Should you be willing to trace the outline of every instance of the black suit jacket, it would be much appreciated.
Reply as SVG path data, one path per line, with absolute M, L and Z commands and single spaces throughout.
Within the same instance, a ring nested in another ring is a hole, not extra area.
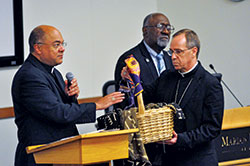
M 166 146 L 166 154 L 163 154 L 163 160 L 165 160 L 165 164 L 177 166 L 213 166 L 218 165 L 217 157 L 213 140 L 219 135 L 221 129 L 224 105 L 224 100 L 222 87 L 218 80 L 204 69 L 199 62 L 193 76 L 193 80 L 190 85 L 180 105 L 186 117 L 186 120 L 176 120 L 175 125 L 183 124 L 182 132 L 179 132 L 177 142 L 174 146 Z M 163 73 L 160 78 L 150 85 L 151 86 L 144 87 L 144 99 L 148 102 L 163 102 L 170 103 L 174 101 L 174 97 L 176 93 L 176 89 L 177 83 L 181 76 L 178 72 L 173 72 L 171 73 Z
M 30 145 L 44 144 L 67 137 L 73 136 L 78 134 L 75 124 L 80 123 L 95 122 L 96 115 L 95 111 L 96 107 L 94 103 L 83 104 L 79 104 L 71 100 L 64 91 L 65 84 L 61 74 L 60 74 L 58 70 L 54 69 L 57 81 L 55 79 L 33 55 L 29 55 L 29 56 L 22 66 L 15 75 L 12 86 L 12 93 L 15 115 L 15 122 L 18 128 L 18 141 L 19 141 L 16 152 L 15 161 L 15 166 L 35 166 L 34 160 L 32 155 L 26 155 L 25 148 Z
M 126 66 L 125 62 L 124 61 L 129 55 L 133 54 L 135 58 L 139 63 L 140 67 L 140 78 L 143 85 L 147 85 L 151 83 L 158 78 L 157 70 L 152 59 L 143 42 L 143 41 L 140 43 L 135 47 L 126 52 L 122 55 L 119 58 L 116 65 L 115 72 L 115 80 L 118 86 L 120 79 L 121 81 L 121 71 L 124 66 Z M 164 58 L 166 69 L 167 72 L 172 71 L 174 71 L 174 67 L 173 67 L 171 58 L 166 51 L 163 51 L 164 55 L 163 59 Z

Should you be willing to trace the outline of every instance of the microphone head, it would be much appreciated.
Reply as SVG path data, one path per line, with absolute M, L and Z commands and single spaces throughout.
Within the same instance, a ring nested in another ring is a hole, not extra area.
M 214 70 L 214 66 L 211 64 L 208 66 L 213 70 Z
M 214 66 L 211 64 L 208 66 L 212 69 L 214 69 Z
M 73 79 L 74 77 L 74 76 L 71 72 L 69 72 L 67 73 L 66 74 L 67 81 L 68 79 L 70 83 Z

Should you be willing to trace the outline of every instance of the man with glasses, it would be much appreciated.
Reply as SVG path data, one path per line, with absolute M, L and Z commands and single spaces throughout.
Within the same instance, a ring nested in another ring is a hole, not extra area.
M 120 74 L 122 69 L 125 65 L 124 61 L 129 55 L 133 54 L 136 59 L 140 65 L 141 73 L 140 77 L 142 82 L 142 84 L 146 85 L 157 79 L 160 74 L 165 70 L 170 71 L 174 70 L 171 60 L 167 52 L 163 50 L 167 45 L 170 39 L 170 34 L 174 31 L 174 27 L 170 23 L 167 17 L 160 13 L 152 13 L 145 17 L 143 24 L 142 30 L 143 34 L 143 40 L 135 47 L 126 52 L 120 56 L 116 65 L 115 72 L 115 80 L 118 86 L 121 80 L 121 76 Z
M 164 72 L 158 79 L 148 86 L 144 86 L 144 91 L 143 95 L 145 103 L 153 102 L 156 103 L 160 102 L 171 103 L 173 102 L 179 105 L 182 109 L 186 118 L 181 120 L 175 119 L 174 126 L 173 139 L 158 142 L 166 146 L 162 153 L 162 157 L 163 161 L 162 166 L 168 165 L 173 166 L 217 166 L 218 162 L 216 153 L 214 140 L 219 134 L 221 129 L 224 105 L 224 100 L 222 87 L 219 81 L 202 67 L 201 63 L 198 61 L 198 57 L 200 48 L 200 42 L 198 36 L 194 31 L 187 29 L 183 29 L 174 34 L 170 46 L 169 52 L 171 55 L 172 61 L 176 71 L 170 73 Z M 126 71 L 125 67 L 122 72 Z
M 140 65 L 140 77 L 142 85 L 144 86 L 149 84 L 158 78 L 163 71 L 169 72 L 174 70 L 169 54 L 164 50 L 169 42 L 171 33 L 174 31 L 174 27 L 170 23 L 169 19 L 165 15 L 161 13 L 151 13 L 144 18 L 142 30 L 143 35 L 143 39 L 138 45 L 124 53 L 124 54 L 120 56 L 116 65 L 115 72 L 116 89 L 118 90 L 121 79 L 121 71 L 125 64 L 125 59 L 132 54 L 139 63 Z M 160 158 L 156 153 L 163 147 L 157 144 L 150 144 L 146 146 L 146 150 L 150 160 L 153 165 L 157 166 L 159 162 Z M 116 107 L 123 108 L 130 102 L 127 100 L 123 100 L 125 101 L 121 104 L 116 105 Z M 120 165 L 119 163 L 115 165 Z
M 31 33 L 29 38 L 30 54 L 22 66 L 15 75 L 12 86 L 12 96 L 15 114 L 15 120 L 18 130 L 18 144 L 15 157 L 15 166 L 34 166 L 36 165 L 32 154 L 27 154 L 25 150 L 26 147 L 32 145 L 46 144 L 67 137 L 78 135 L 78 132 L 75 124 L 95 122 L 96 118 L 96 110 L 102 110 L 114 104 L 122 101 L 124 95 L 119 92 L 115 92 L 108 95 L 93 103 L 78 104 L 77 100 L 76 100 L 79 95 L 79 87 L 75 78 L 69 83 L 63 80 L 63 78 L 61 74 L 55 67 L 63 62 L 63 58 L 66 44 L 60 32 L 54 27 L 46 25 L 42 25 L 35 28 Z

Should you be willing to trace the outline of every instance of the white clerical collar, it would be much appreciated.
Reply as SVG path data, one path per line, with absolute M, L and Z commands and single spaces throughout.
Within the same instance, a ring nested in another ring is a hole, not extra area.
M 51 72 L 53 75 L 53 72 L 55 68 L 53 67 L 52 66 Z
M 185 74 L 190 73 L 193 69 L 194 71 L 195 67 L 199 64 L 198 63 L 197 61 L 196 64 L 189 70 L 185 72 L 182 72 L 178 71 L 181 75 L 183 78 Z
M 152 56 L 156 57 L 158 55 L 157 51 L 156 53 L 145 41 L 144 39 L 143 42 L 146 48 L 150 54 Z M 165 55 L 163 53 L 163 51 L 160 52 L 159 54 Z

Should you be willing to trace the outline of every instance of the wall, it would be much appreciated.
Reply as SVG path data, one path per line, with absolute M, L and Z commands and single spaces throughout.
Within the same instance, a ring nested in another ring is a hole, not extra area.
M 205 1 L 195 0 L 190 0 L 186 1 L 180 0 L 158 0 L 158 10 L 169 16 L 173 25 L 179 30 L 183 28 L 189 28 L 194 30 L 199 35 L 201 42 L 201 50 L 199 58 L 204 66 L 208 71 L 213 72 L 209 67 L 209 64 L 213 64 L 217 72 L 223 73 L 222 77 L 224 81 L 231 89 L 244 106 L 250 105 L 250 91 L 249 87 L 250 77 L 250 64 L 249 66 L 250 58 L 250 49 L 249 45 L 250 41 L 250 33 L 249 29 L 250 25 L 250 1 L 234 2 L 227 0 L 209 0 Z M 225 98 L 225 109 L 241 107 L 225 87 L 223 85 Z
M 64 63 L 57 67 L 64 76 L 69 70 L 77 77 L 81 92 L 79 97 L 84 98 L 102 95 L 102 87 L 105 82 L 112 79 L 116 61 L 121 54 L 129 48 L 141 41 L 142 37 L 141 28 L 144 17 L 149 13 L 156 11 L 156 1 L 146 0 L 139 0 L 135 1 L 131 0 L 122 1 L 112 0 L 75 0 L 71 1 L 67 0 L 45 0 L 41 1 L 27 0 L 23 0 L 24 29 L 25 57 L 27 57 L 28 51 L 28 44 L 27 40 L 29 35 L 33 28 L 39 25 L 44 24 L 52 25 L 58 28 L 63 34 L 64 40 L 68 42 L 64 58 Z M 13 166 L 15 148 L 17 143 L 16 128 L 14 122 L 14 118 L 0 120 L 0 148 L 0 166 Z M 3 81 L 1 81 L 0 108 L 12 106 L 11 94 L 10 93 L 12 79 L 18 67 L 9 67 L 7 68 L 0 68 L 0 75 Z M 83 133 L 95 130 L 94 124 L 80 125 L 77 128 Z M 98 116 L 102 114 L 102 111 L 98 111 Z
M 131 0 L 124 1 L 110 0 L 75 0 L 71 1 L 65 0 L 46 0 L 40 1 L 28 0 L 24 0 L 23 8 L 24 12 L 24 28 L 25 50 L 25 57 L 27 57 L 28 51 L 27 39 L 32 29 L 36 26 L 42 24 L 46 24 L 53 25 L 60 29 L 65 39 L 68 43 L 63 64 L 57 67 L 64 75 L 69 71 L 73 72 L 78 79 L 81 91 L 80 98 L 99 96 L 101 95 L 101 88 L 104 82 L 113 78 L 113 71 L 119 55 L 129 48 L 138 43 L 141 39 L 141 27 L 143 18 L 149 13 L 157 10 L 166 14 L 177 30 L 188 27 L 196 31 L 200 37 L 201 43 L 201 50 L 200 59 L 205 68 L 211 71 L 207 65 L 214 64 L 217 71 L 223 73 L 223 79 L 245 106 L 250 104 L 250 98 L 248 86 L 250 79 L 249 65 L 250 59 L 249 52 L 250 34 L 249 30 L 250 24 L 249 20 L 250 16 L 250 1 L 245 1 L 238 3 L 234 3 L 228 0 L 209 0 L 205 1 L 193 0 L 186 1 L 178 0 L 159 0 L 155 1 L 147 0 L 139 0 L 135 1 Z M 13 118 L 0 120 L 0 129 L 1 133 L 0 138 L 0 166 L 13 166 L 14 154 L 17 141 L 16 136 L 16 129 Z M 0 75 L 3 81 L 1 81 L 0 108 L 12 106 L 10 90 L 12 79 L 18 67 L 12 67 L 10 68 L 0 68 Z M 239 107 L 239 105 L 224 87 L 226 105 L 225 109 Z M 78 126 L 81 133 L 94 130 L 93 124 Z

